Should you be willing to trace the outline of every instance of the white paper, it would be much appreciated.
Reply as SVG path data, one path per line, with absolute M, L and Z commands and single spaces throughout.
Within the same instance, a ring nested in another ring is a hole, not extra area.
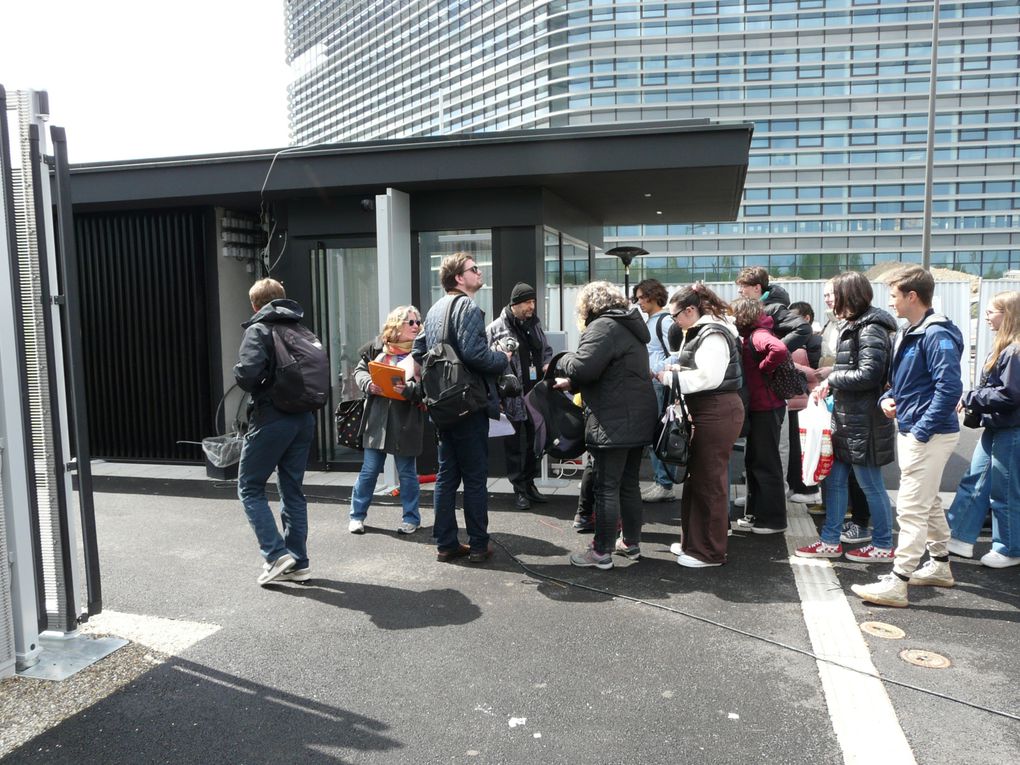
M 404 380 L 413 380 L 415 376 L 415 363 L 411 354 L 407 354 L 401 361 L 396 364 L 396 366 L 404 370 Z
M 505 413 L 501 413 L 499 420 L 489 420 L 489 438 L 506 436 L 515 434 L 514 428 L 512 424 L 508 419 Z

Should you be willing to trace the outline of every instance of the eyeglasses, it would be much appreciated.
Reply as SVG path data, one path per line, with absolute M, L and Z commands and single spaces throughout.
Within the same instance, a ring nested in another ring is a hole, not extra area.
M 469 271 L 477 274 L 481 274 L 481 268 L 476 265 L 463 269 L 460 273 L 463 274 Z
M 683 314 L 684 313 L 686 309 L 683 309 L 683 310 L 673 313 L 670 314 L 673 320 L 675 321 L 679 315 Z
M 408 326 L 420 326 L 424 323 L 419 319 L 410 319 L 405 322 Z

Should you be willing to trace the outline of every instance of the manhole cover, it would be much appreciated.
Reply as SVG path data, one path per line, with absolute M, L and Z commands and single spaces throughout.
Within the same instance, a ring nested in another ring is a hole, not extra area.
M 888 639 L 904 639 L 905 633 L 902 629 L 886 623 L 870 621 L 865 622 L 860 625 L 861 630 L 868 634 L 878 637 Z
M 950 667 L 951 663 L 949 659 L 941 655 L 922 649 L 908 649 L 903 651 L 899 654 L 902 659 L 909 663 L 920 667 L 942 669 Z

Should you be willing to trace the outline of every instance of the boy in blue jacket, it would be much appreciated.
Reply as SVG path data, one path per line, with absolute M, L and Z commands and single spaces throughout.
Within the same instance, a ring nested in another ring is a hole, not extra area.
M 958 441 L 960 428 L 956 408 L 962 393 L 961 361 L 964 337 L 954 323 L 931 308 L 935 282 L 929 271 L 917 266 L 907 266 L 890 278 L 890 307 L 909 324 L 898 333 L 893 351 L 889 389 L 879 402 L 886 417 L 897 419 L 897 459 L 901 475 L 896 511 L 900 529 L 893 570 L 871 585 L 852 585 L 852 590 L 866 602 L 906 608 L 908 584 L 950 587 L 955 583 L 949 567 L 948 546 L 950 531 L 939 495 L 942 472 Z M 923 567 L 919 565 L 926 548 L 930 557 Z

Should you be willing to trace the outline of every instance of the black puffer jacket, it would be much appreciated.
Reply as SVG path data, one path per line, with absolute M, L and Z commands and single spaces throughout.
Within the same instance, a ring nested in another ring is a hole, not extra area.
M 833 427 L 832 437 L 834 457 L 844 463 L 879 466 L 893 462 L 895 455 L 895 423 L 882 413 L 878 401 L 885 387 L 891 352 L 891 336 L 897 325 L 891 315 L 882 309 L 869 307 L 861 316 L 853 320 L 840 322 L 835 361 L 828 382 L 834 396 Z
M 763 312 L 773 318 L 773 332 L 786 346 L 791 353 L 796 349 L 805 347 L 812 333 L 811 326 L 796 313 L 789 310 L 790 301 L 788 293 L 783 287 L 776 285 L 771 285 L 768 291 L 764 293 L 761 300 Z
M 650 334 L 638 310 L 610 309 L 591 320 L 581 334 L 576 352 L 563 355 L 557 363 L 557 373 L 570 379 L 572 389 L 580 391 L 585 407 L 585 440 L 588 449 L 611 448 L 629 448 L 651 444 L 658 415 L 656 398 L 652 388 L 647 347 Z
M 239 359 L 233 370 L 235 380 L 241 389 L 251 394 L 248 410 L 249 427 L 254 429 L 289 415 L 277 409 L 272 403 L 271 387 L 275 373 L 275 351 L 272 328 L 273 323 L 298 323 L 303 317 L 303 308 L 292 299 L 276 299 L 265 305 L 241 326 L 245 329 L 239 349 Z

